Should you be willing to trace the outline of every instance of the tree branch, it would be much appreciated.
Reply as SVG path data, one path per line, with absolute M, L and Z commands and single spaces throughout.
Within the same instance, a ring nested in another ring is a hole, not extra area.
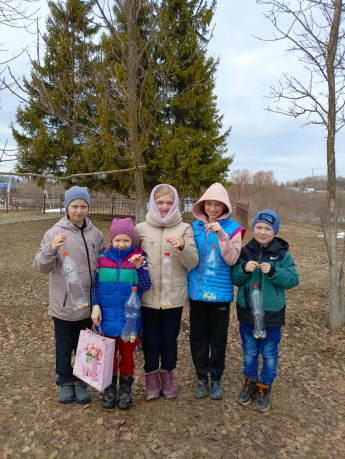
M 68 176 L 57 176 L 45 175 L 34 173 L 28 173 L 6 172 L 1 172 L 2 175 L 21 176 L 29 177 L 31 176 L 49 179 L 62 180 L 67 180 L 71 178 L 78 177 L 92 176 L 112 174 L 122 172 L 136 171 L 136 168 L 127 168 L 129 169 L 124 169 L 109 171 L 100 172 L 86 173 L 73 174 Z M 141 165 L 143 166 L 139 166 L 139 169 L 143 169 L 147 167 L 146 165 Z

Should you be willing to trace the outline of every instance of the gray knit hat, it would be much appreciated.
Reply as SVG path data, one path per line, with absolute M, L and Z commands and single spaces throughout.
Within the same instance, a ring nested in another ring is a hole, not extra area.
M 73 186 L 68 190 L 65 193 L 64 207 L 66 212 L 69 205 L 73 200 L 77 199 L 81 199 L 85 200 L 88 205 L 89 208 L 90 206 L 91 198 L 90 194 L 90 190 L 86 187 Z

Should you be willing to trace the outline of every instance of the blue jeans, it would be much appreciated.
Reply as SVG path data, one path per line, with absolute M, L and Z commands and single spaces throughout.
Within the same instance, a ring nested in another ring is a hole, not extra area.
M 242 345 L 244 358 L 243 365 L 243 373 L 246 377 L 257 380 L 259 376 L 259 354 L 261 354 L 263 359 L 263 363 L 260 375 L 260 382 L 265 385 L 271 385 L 277 375 L 277 369 L 279 353 L 278 346 L 281 340 L 281 327 L 266 327 L 267 337 L 263 339 L 261 338 L 258 339 L 253 336 L 253 325 L 241 323 L 239 328 L 242 341 Z

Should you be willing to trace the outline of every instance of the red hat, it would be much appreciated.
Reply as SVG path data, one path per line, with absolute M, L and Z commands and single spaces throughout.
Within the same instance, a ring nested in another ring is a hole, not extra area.
M 121 234 L 125 234 L 129 236 L 132 240 L 134 243 L 135 238 L 134 225 L 132 219 L 129 217 L 122 219 L 113 218 L 110 230 L 110 243 L 116 235 Z

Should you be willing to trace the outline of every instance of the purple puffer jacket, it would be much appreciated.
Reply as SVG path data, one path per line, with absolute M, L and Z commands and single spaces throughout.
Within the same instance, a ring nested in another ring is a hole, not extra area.
M 68 299 L 64 307 L 63 305 L 66 293 L 65 279 L 62 271 L 63 257 L 63 252 L 68 252 L 71 257 L 78 267 L 80 276 L 86 292 L 91 298 L 92 286 L 95 276 L 97 264 L 97 257 L 105 251 L 106 247 L 104 237 L 100 230 L 95 227 L 87 217 L 86 220 L 86 227 L 82 230 L 78 227 L 70 222 L 67 217 L 63 217 L 60 221 L 55 224 L 51 229 L 46 232 L 34 260 L 33 265 L 34 269 L 45 274 L 49 274 L 49 305 L 48 314 L 57 318 L 69 321 L 75 321 L 90 317 L 91 313 L 91 308 L 83 308 L 74 312 Z M 57 251 L 53 250 L 51 245 L 54 238 L 58 233 L 65 233 L 67 237 L 62 247 Z

